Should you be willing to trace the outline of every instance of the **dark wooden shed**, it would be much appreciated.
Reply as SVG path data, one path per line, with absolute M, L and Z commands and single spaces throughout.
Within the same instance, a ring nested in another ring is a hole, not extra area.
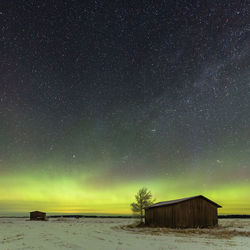
M 180 199 L 162 202 L 157 203 L 145 208 L 145 224 L 149 226 L 167 227 L 176 228 L 193 228 L 200 227 L 200 228 L 216 226 L 218 224 L 217 209 L 221 207 L 221 206 L 201 195 L 197 196 Z
M 38 211 L 32 211 L 34 212 L 30 212 L 30 220 L 46 220 L 46 213 Z

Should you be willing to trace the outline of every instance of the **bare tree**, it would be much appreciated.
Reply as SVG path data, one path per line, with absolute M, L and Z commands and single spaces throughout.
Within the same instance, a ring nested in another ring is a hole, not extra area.
M 154 200 L 152 200 L 152 196 L 151 191 L 144 187 L 145 188 L 141 188 L 135 196 L 136 202 L 130 204 L 131 208 L 131 210 L 135 213 L 139 214 L 141 219 L 141 223 L 143 220 L 143 210 L 144 208 L 153 204 Z

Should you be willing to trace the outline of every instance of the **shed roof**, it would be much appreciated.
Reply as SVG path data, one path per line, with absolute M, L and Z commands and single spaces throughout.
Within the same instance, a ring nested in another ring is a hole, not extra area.
M 172 205 L 183 202 L 187 200 L 195 199 L 196 198 L 200 198 L 204 199 L 217 207 L 221 207 L 221 206 L 205 197 L 201 195 L 196 196 L 190 197 L 179 199 L 173 200 L 161 202 L 156 203 L 150 206 L 145 208 L 146 209 L 157 207 L 163 206 L 167 206 Z
M 38 213 L 47 214 L 45 212 L 37 211 L 33 211 L 29 213 Z

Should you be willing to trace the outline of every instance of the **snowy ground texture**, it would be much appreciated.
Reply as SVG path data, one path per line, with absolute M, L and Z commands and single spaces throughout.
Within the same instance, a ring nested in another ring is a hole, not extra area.
M 51 219 L 48 221 L 30 221 L 26 219 L 0 218 L 0 250 L 31 249 L 42 249 L 51 250 L 58 249 L 62 250 L 77 249 L 95 250 L 110 249 L 133 249 L 137 250 L 142 249 L 150 249 L 154 250 L 159 249 L 200 249 L 230 249 L 239 250 L 250 249 L 250 219 L 223 219 L 219 220 L 219 227 L 216 229 L 200 229 L 180 230 L 156 228 L 136 228 L 132 226 L 128 227 L 126 225 L 134 223 L 134 219 L 115 219 L 105 218 L 101 219 L 93 218 L 69 219 L 63 218 Z

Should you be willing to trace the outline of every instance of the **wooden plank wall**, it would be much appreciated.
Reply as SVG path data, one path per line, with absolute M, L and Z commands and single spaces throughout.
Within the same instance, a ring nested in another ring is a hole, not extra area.
M 217 212 L 217 207 L 205 200 L 201 198 L 196 198 L 172 205 L 163 207 L 157 207 L 146 210 L 145 217 L 145 222 L 147 225 L 180 228 L 185 228 L 192 227 L 190 228 L 201 227 L 210 227 L 218 225 Z

